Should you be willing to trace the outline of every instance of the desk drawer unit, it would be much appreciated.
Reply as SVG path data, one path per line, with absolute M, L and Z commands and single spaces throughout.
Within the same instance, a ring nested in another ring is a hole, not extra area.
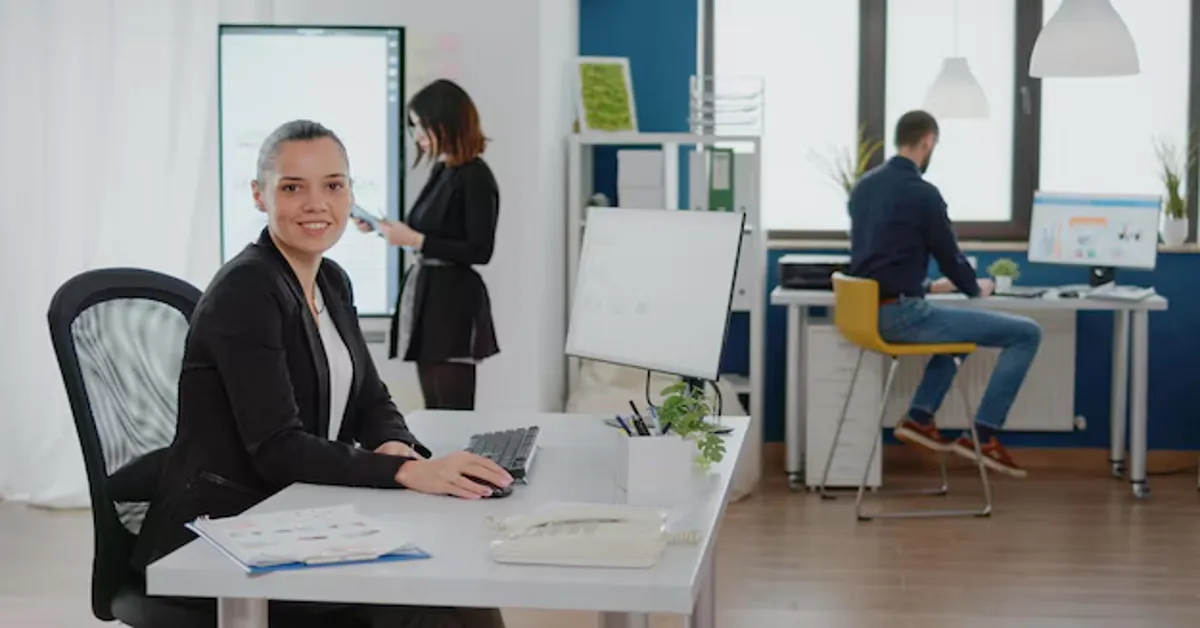
M 833 325 L 810 325 L 806 340 L 805 371 L 808 377 L 806 406 L 805 441 L 805 482 L 808 487 L 819 487 L 837 425 L 837 421 L 849 389 L 858 349 L 845 341 Z M 867 458 L 878 437 L 877 424 L 883 384 L 883 357 L 868 352 L 864 358 L 838 447 L 834 454 L 827 485 L 831 487 L 858 487 Z M 875 461 L 867 483 L 869 487 L 879 487 L 881 480 L 881 452 L 876 448 Z

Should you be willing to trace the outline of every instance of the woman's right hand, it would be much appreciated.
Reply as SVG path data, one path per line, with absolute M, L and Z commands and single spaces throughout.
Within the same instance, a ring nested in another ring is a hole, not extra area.
M 357 218 L 352 218 L 356 226 L 360 232 L 364 233 L 368 233 L 372 231 L 371 226 L 367 223 Z
M 492 494 L 492 488 L 473 481 L 468 476 L 491 483 L 498 487 L 506 487 L 511 484 L 512 478 L 506 471 L 490 459 L 464 451 L 458 451 L 445 456 L 428 460 L 411 460 L 404 463 L 396 475 L 396 481 L 403 486 L 422 493 L 451 495 L 466 499 L 478 499 Z

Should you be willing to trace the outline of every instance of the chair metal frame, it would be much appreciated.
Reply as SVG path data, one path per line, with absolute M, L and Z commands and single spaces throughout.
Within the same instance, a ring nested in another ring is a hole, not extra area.
M 880 340 L 874 342 L 880 349 L 868 349 L 856 334 L 843 332 L 843 336 L 858 347 L 858 354 L 848 390 L 842 406 L 834 436 L 825 464 L 819 489 L 822 499 L 837 499 L 827 488 L 827 482 L 865 356 L 869 352 L 875 355 L 883 355 L 889 358 L 889 366 L 882 395 L 875 436 L 857 491 L 855 506 L 856 518 L 860 521 L 879 519 L 904 518 L 959 517 L 965 516 L 988 517 L 992 511 L 992 499 L 989 479 L 974 419 L 974 412 L 965 388 L 956 378 L 966 357 L 962 354 L 952 354 L 956 369 L 954 386 L 960 393 L 966 414 L 983 491 L 983 506 L 978 509 L 949 509 L 915 510 L 865 513 L 862 507 L 865 489 L 886 424 L 889 398 L 901 355 L 919 355 L 908 352 L 887 352 L 888 345 Z M 949 494 L 949 480 L 945 458 L 950 452 L 937 452 L 942 482 L 940 487 L 932 488 L 886 491 L 891 494 L 944 495 Z M 861 284 L 870 284 L 872 293 L 876 295 L 875 302 L 863 304 L 876 308 L 873 317 L 877 319 L 877 287 L 874 281 L 846 277 L 839 273 L 834 276 L 835 292 L 843 282 L 850 281 Z M 842 331 L 840 321 L 837 326 Z

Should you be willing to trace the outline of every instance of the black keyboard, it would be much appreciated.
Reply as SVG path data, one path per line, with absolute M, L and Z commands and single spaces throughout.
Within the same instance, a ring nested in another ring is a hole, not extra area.
M 531 466 L 536 449 L 536 443 L 539 429 L 536 425 L 528 427 L 471 435 L 466 451 L 488 458 L 503 468 L 516 480 L 524 480 Z
M 1046 288 L 1039 287 L 1017 286 L 1013 286 L 1003 290 L 998 290 L 993 293 L 997 296 L 1024 298 L 1040 298 L 1047 292 Z

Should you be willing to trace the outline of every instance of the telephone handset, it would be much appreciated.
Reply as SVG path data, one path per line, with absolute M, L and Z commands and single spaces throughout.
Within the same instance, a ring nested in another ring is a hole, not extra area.
M 596 504 L 566 507 L 492 522 L 502 535 L 491 543 L 490 556 L 499 563 L 510 563 L 623 568 L 648 568 L 656 564 L 667 543 L 696 543 L 699 539 L 695 533 L 673 534 L 667 531 L 665 514 L 654 509 L 615 505 Z

